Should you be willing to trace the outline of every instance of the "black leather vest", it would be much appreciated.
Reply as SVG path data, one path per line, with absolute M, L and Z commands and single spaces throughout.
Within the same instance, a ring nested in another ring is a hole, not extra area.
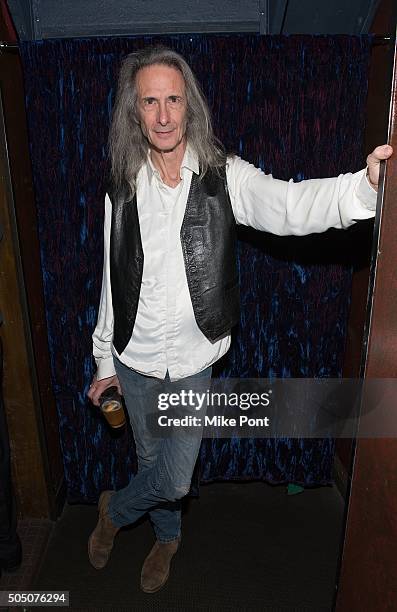
M 239 320 L 239 283 L 236 259 L 236 227 L 225 178 L 220 177 L 215 171 L 210 171 L 201 179 L 193 172 L 191 184 L 180 234 L 187 280 L 194 313 L 198 327 L 209 340 L 213 341 L 229 331 Z M 122 354 L 130 339 L 133 331 L 138 305 L 143 271 L 144 259 L 139 224 L 136 195 L 131 199 L 125 196 L 128 190 L 115 191 L 109 188 L 109 194 L 112 204 L 112 216 L 110 246 L 110 270 L 112 297 L 114 316 L 114 332 L 113 343 L 118 353 Z

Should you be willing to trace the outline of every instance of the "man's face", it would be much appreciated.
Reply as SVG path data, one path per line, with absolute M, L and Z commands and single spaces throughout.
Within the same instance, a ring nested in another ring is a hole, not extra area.
M 178 69 L 160 64 L 156 64 L 139 70 L 136 76 L 136 81 L 138 97 L 137 104 L 141 128 L 152 148 L 162 152 L 171 151 L 184 141 L 186 125 L 186 98 L 184 78 Z

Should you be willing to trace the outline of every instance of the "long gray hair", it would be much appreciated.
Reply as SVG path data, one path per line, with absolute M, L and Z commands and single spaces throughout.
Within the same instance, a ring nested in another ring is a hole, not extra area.
M 204 176 L 209 167 L 218 169 L 225 164 L 226 156 L 222 145 L 218 139 L 214 136 L 211 118 L 207 103 L 199 85 L 191 69 L 183 57 L 174 51 L 162 46 L 157 46 L 144 49 L 130 54 L 123 60 L 120 71 L 118 87 L 109 136 L 109 149 L 111 160 L 112 178 L 116 187 L 126 183 L 131 187 L 131 194 L 135 193 L 136 187 L 136 178 L 139 170 L 146 160 L 149 147 L 149 143 L 141 131 L 137 106 L 136 74 L 141 68 L 155 64 L 162 64 L 176 68 L 182 73 L 185 83 L 187 102 L 186 131 L 187 141 L 197 155 L 200 168 L 200 175 Z

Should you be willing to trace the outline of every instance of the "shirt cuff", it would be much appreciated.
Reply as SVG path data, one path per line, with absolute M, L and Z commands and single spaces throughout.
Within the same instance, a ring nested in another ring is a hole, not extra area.
M 114 366 L 113 357 L 95 359 L 97 367 L 96 378 L 100 380 L 116 375 L 116 372 Z
M 377 191 L 373 188 L 369 182 L 367 175 L 367 167 L 362 172 L 363 174 L 361 179 L 357 186 L 356 194 L 362 205 L 368 210 L 375 211 L 376 207 L 377 197 Z

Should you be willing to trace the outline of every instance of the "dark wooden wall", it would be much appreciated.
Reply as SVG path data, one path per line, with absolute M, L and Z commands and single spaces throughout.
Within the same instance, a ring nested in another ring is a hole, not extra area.
M 346 530 L 336 608 L 337 612 L 374 611 L 396 611 L 397 605 L 397 438 L 359 438 L 364 424 L 360 423 L 358 439 L 355 446 L 351 491 L 348 508 Z M 366 379 L 397 379 L 397 242 L 396 238 L 397 216 L 397 55 L 395 47 L 394 72 L 390 113 L 388 142 L 393 146 L 395 153 L 387 163 L 383 192 L 380 193 L 378 204 L 382 210 L 378 212 L 375 228 L 374 260 L 371 270 L 370 283 L 373 287 L 370 301 L 371 313 L 367 320 L 368 329 L 367 348 L 364 356 L 363 371 Z M 396 419 L 396 399 L 394 394 L 388 407 L 392 421 Z M 364 413 L 369 411 L 368 397 L 364 393 L 363 402 Z
M 363 338 L 367 309 L 369 278 L 369 267 L 373 238 L 373 222 L 361 224 L 352 237 L 351 247 L 355 257 L 352 287 L 351 309 L 349 318 L 347 343 L 343 374 L 347 378 L 360 376 L 360 371 L 362 364 Z M 387 141 L 388 121 L 394 51 L 393 39 L 389 44 L 380 42 L 372 47 L 369 79 L 365 139 L 365 150 L 368 154 L 378 145 Z M 371 30 L 374 35 L 380 36 L 389 35 L 392 39 L 395 35 L 397 12 L 397 2 L 393 0 L 381 0 Z M 352 460 L 353 440 L 341 439 L 336 441 L 336 460 L 335 464 L 344 493 L 348 492 Z
M 16 494 L 18 513 L 20 517 L 55 517 L 62 503 L 63 470 L 59 443 L 58 422 L 51 383 L 36 216 L 27 135 L 22 71 L 18 53 L 0 52 L 0 84 L 3 114 L 1 118 L 0 143 L 0 212 L 4 233 L 0 248 L 0 287 L 3 322 L 0 328 L 4 351 L 4 376 L 3 393 L 10 438 L 12 457 L 13 483 Z M 2 11 L 0 17 L 0 40 L 11 41 L 15 38 Z

